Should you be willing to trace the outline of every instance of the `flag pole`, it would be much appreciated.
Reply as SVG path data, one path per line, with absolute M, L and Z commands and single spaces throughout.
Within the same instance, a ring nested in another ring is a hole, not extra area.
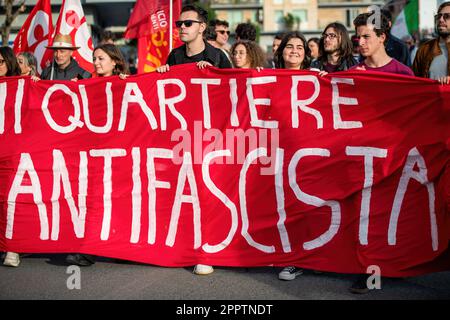
M 173 40 L 173 0 L 170 0 L 169 20 L 170 21 L 169 26 L 169 37 L 170 35 L 169 42 L 169 52 L 173 51 L 172 50 Z

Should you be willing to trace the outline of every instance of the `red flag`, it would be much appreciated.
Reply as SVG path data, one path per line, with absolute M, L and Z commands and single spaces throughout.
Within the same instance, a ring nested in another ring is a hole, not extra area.
M 73 45 L 80 47 L 78 50 L 74 51 L 73 56 L 82 68 L 92 73 L 94 70 L 92 59 L 93 51 L 93 46 L 90 32 L 83 10 L 80 0 L 64 0 L 61 9 L 55 29 L 55 34 L 62 33 L 60 34 L 69 35 L 72 37 Z
M 131 15 L 124 37 L 129 39 L 138 38 L 138 72 L 152 72 L 159 66 L 166 62 L 169 51 L 170 37 L 169 33 L 170 17 L 170 0 L 165 0 L 151 1 L 139 0 L 136 4 Z M 178 30 L 175 27 L 175 22 L 178 18 L 181 7 L 181 0 L 173 0 L 173 16 L 172 21 L 173 27 L 172 42 L 172 48 L 181 44 L 178 34 Z
M 41 73 L 42 69 L 46 67 L 51 62 L 52 56 L 51 50 L 46 49 L 46 47 L 50 41 L 53 31 L 53 27 L 50 0 L 39 0 L 29 15 L 16 37 L 13 45 L 13 49 L 16 54 L 20 52 L 28 52 L 33 53 L 37 60 L 38 64 L 38 72 Z

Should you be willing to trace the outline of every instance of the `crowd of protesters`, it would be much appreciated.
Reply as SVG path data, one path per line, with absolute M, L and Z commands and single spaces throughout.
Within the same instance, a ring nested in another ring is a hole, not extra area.
M 360 14 L 353 22 L 356 34 L 351 37 L 345 26 L 337 21 L 325 27 L 321 37 L 308 39 L 298 30 L 276 35 L 273 41 L 273 57 L 269 60 L 256 42 L 257 31 L 251 23 L 240 23 L 235 30 L 236 40 L 232 45 L 228 44 L 230 33 L 228 22 L 219 20 L 208 21 L 207 12 L 202 8 L 192 5 L 185 5 L 176 24 L 183 45 L 171 51 L 165 64 L 160 66 L 155 70 L 161 73 L 170 71 L 170 66 L 195 62 L 200 69 L 211 66 L 222 68 L 253 68 L 259 70 L 263 68 L 270 68 L 317 71 L 321 77 L 330 73 L 349 70 L 361 70 L 385 72 L 433 79 L 442 84 L 450 84 L 450 1 L 441 4 L 434 18 L 437 37 L 426 42 L 417 48 L 411 36 L 399 39 L 391 35 L 392 17 L 388 11 L 382 10 L 379 25 L 372 25 L 371 13 Z M 49 48 L 54 51 L 53 63 L 38 74 L 36 58 L 32 54 L 25 52 L 19 53 L 16 57 L 10 47 L 0 47 L 0 77 L 11 76 L 32 76 L 35 81 L 40 79 L 76 81 L 92 77 L 106 77 L 118 75 L 123 79 L 129 74 L 128 63 L 111 39 L 100 43 L 93 51 L 94 75 L 81 68 L 71 54 L 79 48 L 74 46 L 70 36 L 58 34 Z M 67 256 L 67 263 L 83 266 L 95 264 L 95 257 L 81 254 L 71 254 Z M 304 272 L 300 267 L 288 266 L 279 273 L 280 280 L 293 280 Z M 349 290 L 354 293 L 367 293 L 367 275 L 362 275 Z M 20 264 L 19 253 L 7 252 L 4 262 L 5 265 L 16 267 Z M 214 270 L 212 266 L 198 264 L 194 267 L 194 273 L 201 275 L 211 274 Z

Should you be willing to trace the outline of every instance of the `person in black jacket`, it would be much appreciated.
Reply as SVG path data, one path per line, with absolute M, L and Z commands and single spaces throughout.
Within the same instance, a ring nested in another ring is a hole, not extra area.
M 51 65 L 43 70 L 41 75 L 41 79 L 46 80 L 74 80 L 90 78 L 91 74 L 87 71 L 81 68 L 78 64 L 72 57 L 73 51 L 80 48 L 73 46 L 71 36 L 59 34 L 55 36 L 54 43 L 46 48 L 54 50 L 54 59 Z
M 311 63 L 311 69 L 317 69 L 321 71 L 325 71 L 329 73 L 348 70 L 348 69 L 357 64 L 357 62 L 353 56 L 352 51 L 352 44 L 347 29 L 341 23 L 335 22 L 326 26 L 319 42 L 319 51 L 322 55 Z
M 203 38 L 203 34 L 207 27 L 207 12 L 202 8 L 192 5 L 187 5 L 182 8 L 180 20 L 176 21 L 176 25 L 179 30 L 180 38 L 185 44 L 171 51 L 168 57 L 166 64 L 157 68 L 156 71 L 162 73 L 170 70 L 170 66 L 188 63 L 196 63 L 200 69 L 210 66 L 214 66 L 220 68 L 232 68 L 231 64 L 227 57 L 221 50 L 214 47 L 208 43 Z
M 386 45 L 386 51 L 389 56 L 397 60 L 406 66 L 411 67 L 410 53 L 406 44 L 401 40 L 390 33 L 390 30 L 392 26 L 392 15 L 390 11 L 386 9 L 382 9 L 381 14 L 385 16 L 388 20 L 389 24 L 389 28 L 388 39 Z

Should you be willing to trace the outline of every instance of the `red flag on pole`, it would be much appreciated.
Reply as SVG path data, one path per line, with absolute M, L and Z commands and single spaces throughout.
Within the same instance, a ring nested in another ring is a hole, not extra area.
M 70 35 L 72 38 L 73 45 L 80 47 L 78 50 L 74 51 L 73 56 L 82 68 L 92 73 L 94 69 L 92 61 L 93 47 L 91 35 L 80 0 L 64 0 L 61 9 L 55 29 L 55 34 L 59 34 Z
M 173 31 L 172 38 L 172 48 L 181 44 L 178 34 L 178 30 L 174 26 L 175 22 L 178 18 L 181 7 L 181 0 L 173 0 L 173 8 L 172 19 L 170 17 L 170 0 L 147 1 L 143 0 L 138 0 L 130 17 L 124 37 L 129 39 L 138 38 L 138 73 L 153 71 L 159 66 L 165 63 L 170 50 L 170 21 L 172 20 L 172 27 Z
M 20 52 L 30 52 L 36 57 L 38 64 L 38 70 L 39 74 L 51 61 L 52 57 L 52 52 L 46 48 L 52 38 L 53 30 L 52 16 L 50 0 L 38 0 L 38 1 L 26 20 L 15 39 L 13 46 L 13 50 L 17 54 Z

